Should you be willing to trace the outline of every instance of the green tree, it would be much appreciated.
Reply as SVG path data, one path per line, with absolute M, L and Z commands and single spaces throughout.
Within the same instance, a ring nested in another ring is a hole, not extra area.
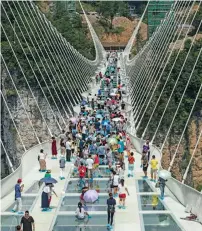
M 125 16 L 126 18 L 129 14 L 128 13 L 128 4 L 122 1 L 100 1 L 98 5 L 98 11 L 105 19 L 110 21 L 109 28 L 111 29 L 113 28 L 113 24 L 112 23 L 114 18 L 118 13 L 121 16 Z

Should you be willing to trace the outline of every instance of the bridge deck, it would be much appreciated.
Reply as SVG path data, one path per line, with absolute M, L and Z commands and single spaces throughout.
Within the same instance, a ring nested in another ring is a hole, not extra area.
M 159 195 L 159 189 L 155 190 L 155 184 L 147 180 L 148 183 L 154 191 L 149 193 L 145 192 L 138 192 L 138 185 L 137 181 L 142 179 L 142 170 L 140 167 L 141 160 L 141 155 L 135 152 L 135 178 L 127 178 L 127 161 L 125 161 L 126 166 L 125 177 L 128 188 L 130 194 L 127 198 L 126 203 L 126 210 L 116 208 L 114 231 L 120 231 L 124 230 L 131 231 L 135 230 L 138 231 L 157 230 L 155 229 L 149 228 L 152 222 L 147 224 L 148 225 L 146 229 L 144 228 L 142 215 L 149 214 L 171 214 L 178 222 L 182 228 L 186 231 L 200 231 L 202 226 L 198 223 L 187 221 L 180 219 L 180 217 L 184 217 L 188 215 L 184 212 L 185 208 L 173 198 L 171 194 L 166 190 L 166 194 L 165 198 L 163 202 L 166 210 L 141 210 L 140 200 L 141 201 L 139 197 L 144 194 L 148 198 L 152 195 Z M 36 231 L 52 231 L 53 225 L 57 215 L 62 212 L 58 212 L 58 206 L 60 205 L 60 201 L 64 196 L 64 188 L 67 183 L 69 179 L 69 174 L 72 167 L 72 163 L 68 163 L 66 167 L 65 176 L 65 180 L 59 180 L 59 166 L 58 160 L 52 160 L 50 155 L 51 149 L 51 145 L 44 151 L 49 154 L 47 161 L 47 169 L 52 169 L 52 177 L 58 179 L 58 182 L 55 188 L 55 190 L 59 197 L 52 196 L 52 202 L 51 202 L 53 209 L 49 212 L 41 212 L 40 203 L 41 205 L 41 193 L 42 189 L 37 193 L 34 194 L 35 198 L 36 198 L 33 207 L 30 211 L 35 220 L 36 226 Z M 25 185 L 24 192 L 36 181 L 43 177 L 45 175 L 38 171 L 39 166 L 31 166 L 29 174 L 22 180 Z M 5 210 L 13 201 L 14 196 L 14 192 L 12 192 L 2 199 L 1 204 L 2 210 L 1 215 L 14 215 L 9 211 L 5 212 Z M 93 94 L 97 93 L 98 86 L 93 89 Z M 75 112 L 79 113 L 79 106 L 74 108 Z M 106 212 L 94 212 L 93 215 L 97 213 L 100 214 L 106 214 Z M 74 212 L 64 212 L 64 214 L 74 214 Z M 145 201 L 145 203 L 143 206 L 147 207 L 149 203 Z M 88 93 L 84 93 L 83 96 L 86 97 Z M 176 231 L 175 227 L 173 227 L 172 231 Z M 23 193 L 24 196 L 28 195 L 27 193 Z M 166 227 L 166 222 L 163 226 Z M 147 170 L 150 172 L 150 169 Z M 118 204 L 118 198 L 117 201 Z

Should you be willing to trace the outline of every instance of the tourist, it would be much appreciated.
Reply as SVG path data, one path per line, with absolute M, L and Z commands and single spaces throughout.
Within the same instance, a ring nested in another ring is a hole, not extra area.
M 145 144 L 143 146 L 143 151 L 147 153 L 148 162 L 150 159 L 150 152 L 149 139 L 147 139 Z
M 51 147 L 52 151 L 52 159 L 57 159 L 57 150 L 56 141 L 55 137 L 52 137 L 52 149 Z
M 46 184 L 43 189 L 42 195 L 41 198 L 41 205 L 42 211 L 47 211 L 49 210 L 49 206 L 50 196 L 51 196 L 50 194 L 51 190 L 50 192 L 50 187 L 49 185 L 51 184 Z
M 89 179 L 92 178 L 93 174 L 93 166 L 94 162 L 91 155 L 89 153 L 88 159 L 86 161 L 86 166 L 88 170 L 88 177 Z
M 112 184 L 113 188 L 112 186 L 114 193 L 114 197 L 117 197 L 118 196 L 117 192 L 118 192 L 119 176 L 117 172 L 116 174 L 115 170 L 113 173 Z
M 129 157 L 128 158 L 128 177 L 131 177 L 129 176 L 133 177 L 134 167 L 135 157 L 134 159 L 134 154 L 135 153 L 131 152 Z
M 150 161 L 151 169 L 151 181 L 152 181 L 156 182 L 157 168 L 158 162 L 155 158 L 155 155 L 152 155 L 152 160 Z
M 33 217 L 29 215 L 29 211 L 25 211 L 25 215 L 21 218 L 21 229 L 22 227 L 21 231 L 35 231 L 35 225 Z
M 160 195 L 160 199 L 164 200 L 164 194 L 166 182 L 167 180 L 162 179 L 164 178 L 159 177 L 158 182 L 159 182 L 160 192 L 161 192 Z
M 65 162 L 65 157 L 63 156 L 62 155 L 59 161 L 60 169 L 60 178 L 61 180 L 65 179 L 64 175 L 66 160 Z
M 115 211 L 116 201 L 113 197 L 113 194 L 111 193 L 109 193 L 109 198 L 107 200 L 107 205 L 108 221 L 107 228 L 112 229 L 113 221 L 113 219 Z
M 87 215 L 89 219 L 90 218 L 92 217 L 85 211 L 81 202 L 78 203 L 78 209 L 77 207 L 75 214 L 76 212 L 76 218 L 80 220 L 84 220 L 85 219 L 85 215 Z
M 38 159 L 39 159 L 40 169 L 39 171 L 44 172 L 46 171 L 46 160 L 47 154 L 44 153 L 43 149 L 41 149 L 40 152 Z
M 123 153 L 124 151 L 124 146 L 125 148 L 124 143 L 121 137 L 120 137 L 118 141 L 118 151 L 119 153 Z
M 12 212 L 16 212 L 17 210 L 18 214 L 23 214 L 22 210 L 21 212 L 22 207 L 22 203 L 21 192 L 22 192 L 24 188 L 24 184 L 20 184 L 22 183 L 22 179 L 18 179 L 17 184 L 15 186 L 15 205 L 13 209 L 12 208 Z
M 148 163 L 148 159 L 147 154 L 144 150 L 142 156 L 141 160 L 142 166 L 141 164 L 142 168 L 143 166 L 144 178 L 148 178 L 147 175 Z
M 66 139 L 65 130 L 62 130 L 61 135 L 60 133 L 59 138 L 65 140 Z
M 65 150 L 66 152 L 65 144 L 65 140 L 62 138 L 60 141 L 61 155 L 64 156 L 65 156 Z
M 118 187 L 119 191 L 119 208 L 125 209 L 125 207 L 126 193 L 127 193 L 129 197 L 129 193 L 126 185 L 124 184 L 124 180 L 122 179 L 121 178 L 120 183 Z
M 69 162 L 70 162 L 71 154 L 71 140 L 69 137 L 68 140 L 66 143 L 66 161 Z
M 47 170 L 44 177 L 46 178 L 50 178 L 51 176 L 51 170 Z

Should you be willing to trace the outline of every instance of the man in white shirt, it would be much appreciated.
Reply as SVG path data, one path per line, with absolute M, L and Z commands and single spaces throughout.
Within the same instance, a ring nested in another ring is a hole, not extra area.
M 117 191 L 118 193 L 119 178 L 119 177 L 118 173 L 114 172 L 113 173 L 113 185 L 114 193 L 114 197 L 117 197 L 118 196 Z
M 71 140 L 69 137 L 68 140 L 66 143 L 66 161 L 70 162 L 71 154 Z
M 93 172 L 93 168 L 94 160 L 93 160 L 91 155 L 89 155 L 87 160 L 86 161 L 86 166 L 88 170 L 88 178 L 92 178 Z

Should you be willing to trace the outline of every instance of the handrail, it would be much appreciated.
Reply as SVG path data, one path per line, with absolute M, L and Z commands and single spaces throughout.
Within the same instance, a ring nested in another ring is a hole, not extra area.
M 185 207 L 187 212 L 191 212 L 197 216 L 200 222 L 202 222 L 202 193 L 201 193 L 195 189 L 190 187 L 190 186 L 183 184 L 179 181 L 176 179 L 172 177 L 165 183 L 168 188 L 182 205 Z M 128 131 L 132 143 L 138 153 L 142 153 L 142 148 L 145 141 L 135 136 Z M 151 146 L 150 144 L 150 149 L 151 153 L 155 155 L 157 159 L 161 160 L 162 154 L 161 156 L 161 152 L 159 148 L 152 144 Z
M 30 170 L 30 164 L 31 162 L 32 166 L 36 166 L 38 163 L 38 154 L 40 153 L 40 149 L 44 149 L 44 151 L 48 149 L 51 150 L 50 145 L 50 140 L 46 141 L 43 142 L 43 143 L 35 145 L 36 146 L 32 147 L 25 152 L 22 156 L 20 164 L 16 170 L 12 173 L 1 180 L 1 198 L 2 198 L 9 194 L 12 190 L 18 179 L 21 178 L 23 179 L 27 174 Z

